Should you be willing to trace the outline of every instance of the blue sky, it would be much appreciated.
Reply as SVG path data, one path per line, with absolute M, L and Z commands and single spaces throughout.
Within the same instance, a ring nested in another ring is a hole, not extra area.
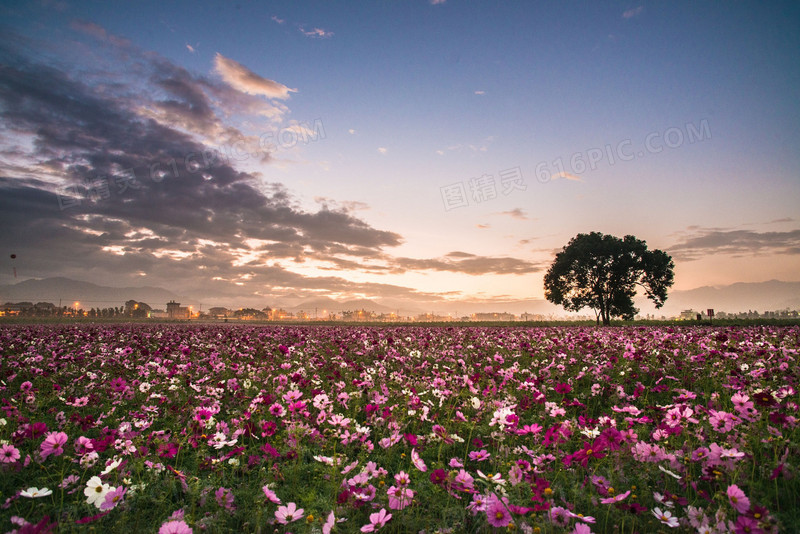
M 557 250 L 578 233 L 596 230 L 617 235 L 634 234 L 676 258 L 676 289 L 774 279 L 800 281 L 800 155 L 800 60 L 800 8 L 796 2 L 633 2 L 249 2 L 229 3 L 13 2 L 2 8 L 4 35 L 1 51 L 12 82 L 39 71 L 76 82 L 73 97 L 118 109 L 133 126 L 155 120 L 164 135 L 185 135 L 193 148 L 225 149 L 239 136 L 291 140 L 254 157 L 227 163 L 225 170 L 241 172 L 242 204 L 261 203 L 252 211 L 237 213 L 234 190 L 217 188 L 216 169 L 209 169 L 207 189 L 191 189 L 191 175 L 175 189 L 148 181 L 137 195 L 116 185 L 114 161 L 131 144 L 112 138 L 43 149 L 57 137 L 38 133 L 60 120 L 54 107 L 46 119 L 32 111 L 57 105 L 57 92 L 28 98 L 29 113 L 15 112 L 24 83 L 3 85 L 4 147 L 0 162 L 6 200 L 16 206 L 44 191 L 38 216 L 65 232 L 62 240 L 86 249 L 92 278 L 110 284 L 175 285 L 188 295 L 214 288 L 209 299 L 224 304 L 254 293 L 277 300 L 283 293 L 409 300 L 427 306 L 543 297 L 542 276 Z M 233 237 L 223 238 L 196 222 L 165 220 L 147 212 L 158 208 L 155 193 L 164 205 L 209 212 L 206 223 L 224 216 Z M 50 206 L 63 188 L 86 182 L 87 177 L 108 176 L 111 190 L 76 207 Z M 87 266 L 67 258 L 57 261 L 26 251 L 30 277 L 86 273 Z M 2 238 L 8 250 L 49 242 L 28 230 Z M 169 161 L 168 151 L 149 148 L 126 161 Z M 252 228 L 250 217 L 276 229 L 267 239 Z M 337 219 L 310 228 L 281 214 L 286 209 L 296 221 Z M 442 193 L 465 192 L 456 205 Z M 43 164 L 60 149 L 59 166 Z M 143 247 L 141 235 L 162 236 Z M 71 117 L 79 133 L 83 110 Z

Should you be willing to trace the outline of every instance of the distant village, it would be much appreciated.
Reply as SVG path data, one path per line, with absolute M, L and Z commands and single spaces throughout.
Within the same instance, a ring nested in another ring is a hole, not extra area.
M 186 321 L 191 320 L 229 322 L 294 322 L 329 321 L 392 323 L 397 322 L 517 322 L 576 321 L 594 321 L 593 315 L 518 314 L 503 312 L 475 313 L 461 316 L 448 314 L 425 313 L 414 315 L 401 315 L 397 313 L 379 313 L 363 309 L 336 312 L 317 309 L 291 312 L 280 308 L 266 307 L 262 309 L 248 308 L 231 309 L 223 307 L 214 307 L 204 310 L 182 305 L 174 300 L 167 303 L 165 309 L 155 309 L 146 303 L 128 299 L 121 307 L 91 307 L 87 309 L 78 301 L 58 306 L 49 302 L 8 302 L 0 305 L 0 317 L 49 317 L 102 319 L 109 318 L 120 318 Z M 670 320 L 703 321 L 711 319 L 792 319 L 800 317 L 800 311 L 788 309 L 762 312 L 754 311 L 728 313 L 709 309 L 704 311 L 686 310 L 674 317 L 648 315 L 635 317 L 639 320 Z

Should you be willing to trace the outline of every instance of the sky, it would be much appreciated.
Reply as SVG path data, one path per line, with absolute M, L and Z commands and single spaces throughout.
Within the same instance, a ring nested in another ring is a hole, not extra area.
M 769 280 L 800 281 L 800 5 L 796 2 L 496 2 L 441 0 L 350 2 L 89 2 L 44 0 L 2 3 L 0 15 L 0 284 L 57 276 L 114 286 L 160 286 L 210 305 L 271 304 L 289 296 L 406 302 L 424 309 L 468 309 L 472 304 L 543 299 L 543 276 L 557 252 L 579 233 L 632 234 L 673 256 L 676 290 Z

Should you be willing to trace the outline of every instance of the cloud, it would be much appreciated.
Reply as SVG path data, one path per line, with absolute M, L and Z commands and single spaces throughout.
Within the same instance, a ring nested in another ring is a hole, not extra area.
M 190 45 L 187 42 L 186 47 L 191 53 L 195 53 L 195 48 Z
M 384 155 L 386 155 L 388 151 L 388 149 L 384 147 L 378 147 L 377 151 L 381 154 Z
M 48 55 L 19 49 L 12 36 L 0 36 L 5 63 L 0 78 L 0 121 L 19 141 L 0 148 L 0 249 L 16 251 L 21 277 L 62 276 L 109 285 L 160 285 L 187 296 L 202 290 L 203 298 L 233 303 L 248 299 L 269 299 L 291 290 L 304 295 L 362 295 L 435 301 L 456 296 L 447 292 L 425 293 L 395 284 L 354 281 L 352 274 L 393 274 L 417 271 L 481 274 L 521 275 L 541 270 L 539 265 L 519 258 L 479 256 L 459 251 L 433 258 L 396 257 L 387 251 L 403 243 L 401 234 L 376 228 L 355 214 L 369 207 L 357 201 L 320 199 L 321 207 L 307 210 L 288 187 L 241 170 L 236 159 L 211 142 L 216 139 L 240 139 L 246 144 L 251 138 L 229 117 L 240 113 L 250 120 L 265 118 L 268 124 L 285 124 L 286 107 L 267 117 L 264 96 L 244 93 L 214 78 L 193 73 L 156 54 L 126 44 L 124 62 L 117 50 L 104 48 L 116 70 L 86 64 L 71 70 Z M 122 45 L 123 41 L 97 29 L 92 36 Z
M 788 254 L 793 255 L 800 254 L 800 229 L 782 232 L 759 232 L 748 230 L 737 230 L 727 229 L 690 227 L 687 232 L 682 233 L 680 242 L 670 247 L 668 251 L 675 259 L 687 261 L 697 260 L 714 255 L 746 256 L 772 254 Z
M 529 220 L 529 218 L 523 209 L 519 208 L 514 208 L 514 209 L 498 213 L 500 215 L 507 215 L 514 219 L 523 220 Z
M 481 90 L 477 90 L 473 92 L 475 93 L 473 94 L 478 95 L 480 96 L 485 95 L 485 91 Z
M 244 291 L 231 286 L 248 276 L 248 287 L 270 288 L 293 280 L 301 287 L 323 287 L 323 283 L 274 265 L 279 260 L 300 261 L 346 254 L 378 255 L 402 242 L 401 235 L 376 228 L 349 213 L 363 206 L 345 202 L 313 211 L 301 209 L 299 200 L 281 183 L 270 183 L 234 167 L 235 160 L 213 150 L 195 130 L 228 127 L 214 116 L 215 101 L 208 96 L 221 89 L 151 53 L 140 56 L 136 74 L 125 80 L 126 65 L 121 65 L 114 86 L 93 87 L 81 81 L 87 74 L 87 67 L 73 73 L 56 64 L 42 64 L 40 56 L 32 60 L 10 46 L 0 83 L 0 121 L 26 143 L 24 152 L 17 151 L 13 166 L 0 159 L 0 247 L 26 257 L 27 275 L 41 277 L 58 275 L 109 282 L 129 281 L 147 273 L 148 282 L 177 288 L 206 287 L 220 294 Z M 332 288 L 345 289 L 346 280 L 329 280 Z M 157 121 L 142 109 L 161 110 Z M 166 96 L 156 101 L 150 99 L 155 94 Z
M 578 176 L 563 171 L 552 175 L 551 180 L 565 179 L 568 180 L 582 182 L 583 180 Z
M 446 0 L 429 0 L 431 5 L 442 5 L 446 3 Z
M 239 63 L 231 59 L 225 57 L 221 54 L 217 53 L 214 60 L 215 71 L 222 77 L 224 81 L 232 87 L 247 94 L 256 95 L 262 95 L 271 98 L 284 99 L 288 98 L 291 92 L 296 92 L 296 89 L 291 89 L 284 85 L 269 79 L 259 76 Z
M 304 35 L 308 37 L 325 39 L 333 36 L 334 34 L 333 32 L 322 29 L 316 27 L 310 30 L 306 30 L 302 27 L 300 27 L 300 31 Z
M 478 223 L 477 225 L 476 223 L 476 228 L 481 229 L 487 229 L 491 228 L 491 225 L 487 223 Z
M 502 257 L 480 256 L 460 251 L 453 251 L 441 258 L 425 259 L 399 258 L 394 260 L 394 266 L 405 271 L 428 270 L 461 273 L 475 275 L 495 274 L 502 275 L 520 275 L 533 273 L 541 271 L 542 267 L 540 264 L 516 258 Z
M 285 19 L 282 19 L 275 15 L 272 15 L 270 19 L 277 23 L 282 25 L 283 24 L 286 22 Z
M 640 15 L 644 10 L 644 6 L 637 6 L 637 7 L 623 11 L 622 18 L 626 19 L 631 19 L 636 17 Z
M 69 24 L 72 29 L 93 37 L 98 40 L 114 45 L 114 46 L 126 48 L 130 46 L 131 42 L 128 40 L 109 33 L 102 27 L 92 22 L 78 19 L 73 21 Z

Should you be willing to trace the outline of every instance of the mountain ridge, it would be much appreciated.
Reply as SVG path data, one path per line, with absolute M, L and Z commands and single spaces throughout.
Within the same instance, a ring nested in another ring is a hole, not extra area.
M 230 302 L 223 304 L 205 302 L 195 295 L 178 295 L 167 289 L 155 286 L 110 287 L 64 277 L 53 277 L 41 279 L 30 279 L 13 284 L 0 285 L 0 303 L 25 301 L 38 302 L 42 301 L 69 306 L 78 300 L 83 308 L 122 306 L 127 299 L 144 302 L 155 308 L 164 307 L 169 300 L 176 300 L 185 305 L 202 305 L 203 309 L 221 305 L 228 307 L 263 307 L 282 308 L 295 312 L 301 311 L 323 313 L 364 310 L 376 313 L 397 313 L 402 316 L 416 315 L 424 313 L 467 315 L 473 313 L 489 312 L 528 313 L 544 315 L 567 315 L 564 310 L 542 299 L 519 299 L 470 301 L 422 301 L 390 299 L 352 299 L 339 301 L 328 297 L 311 297 L 306 299 L 294 294 L 291 299 L 275 299 L 272 303 L 265 299 L 261 305 L 251 303 L 252 298 L 243 298 L 241 302 Z M 674 316 L 687 309 L 703 311 L 709 308 L 730 313 L 789 309 L 800 309 L 800 282 L 771 280 L 762 282 L 739 282 L 732 284 L 671 291 L 664 307 L 657 310 L 644 296 L 637 296 L 635 302 L 642 315 Z M 583 309 L 581 315 L 591 315 L 591 310 Z

